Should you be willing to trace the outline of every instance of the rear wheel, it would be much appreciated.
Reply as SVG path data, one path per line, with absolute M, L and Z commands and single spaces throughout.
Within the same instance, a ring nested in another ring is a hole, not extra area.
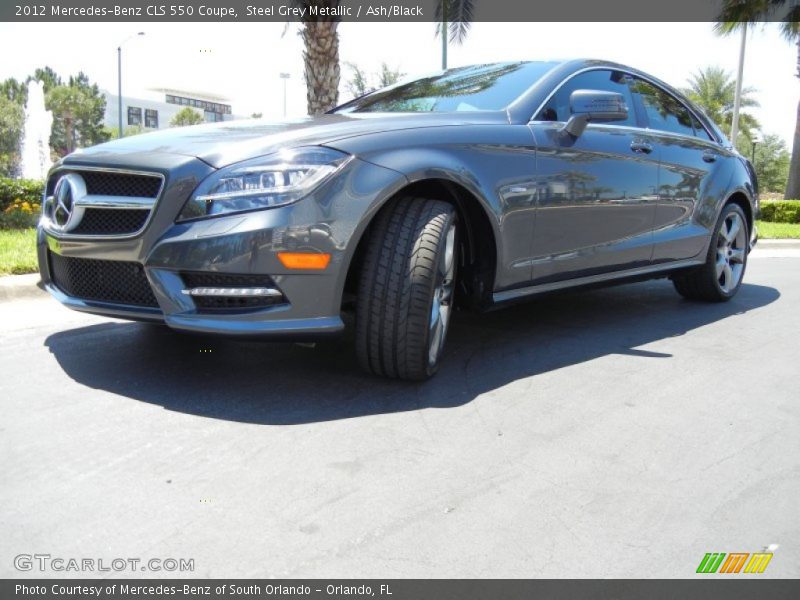
M 725 206 L 718 220 L 705 263 L 701 266 L 685 272 L 674 275 L 672 279 L 676 290 L 683 296 L 690 299 L 717 302 L 727 301 L 737 293 L 742 281 L 747 261 L 749 235 L 746 217 L 740 207 L 734 203 Z
M 387 377 L 422 381 L 434 374 L 439 366 L 452 312 L 458 254 L 458 221 L 454 207 L 446 202 L 417 198 L 408 198 L 397 202 L 379 214 L 373 226 L 360 276 L 356 315 L 356 344 L 360 365 L 367 371 Z

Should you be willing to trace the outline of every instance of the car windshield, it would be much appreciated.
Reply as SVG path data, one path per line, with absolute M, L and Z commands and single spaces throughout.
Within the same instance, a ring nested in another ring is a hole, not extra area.
M 369 112 L 445 112 L 502 110 L 508 106 L 553 67 L 556 63 L 540 62 L 516 62 L 509 63 L 478 65 L 450 69 L 435 75 L 396 85 L 364 95 L 334 109 L 334 113 Z

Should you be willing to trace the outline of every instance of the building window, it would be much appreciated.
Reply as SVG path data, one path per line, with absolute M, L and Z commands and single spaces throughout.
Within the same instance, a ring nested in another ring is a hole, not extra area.
M 150 128 L 158 128 L 158 110 L 146 109 L 145 112 L 145 127 Z
M 197 108 L 207 113 L 214 113 L 216 116 L 212 120 L 222 120 L 221 115 L 228 115 L 232 114 L 232 109 L 230 105 L 222 104 L 194 98 L 190 98 L 172 95 L 166 95 L 166 102 L 172 104 L 185 105 Z
M 128 126 L 140 126 L 142 123 L 142 109 L 137 107 L 133 107 L 129 106 L 127 110 L 128 110 Z

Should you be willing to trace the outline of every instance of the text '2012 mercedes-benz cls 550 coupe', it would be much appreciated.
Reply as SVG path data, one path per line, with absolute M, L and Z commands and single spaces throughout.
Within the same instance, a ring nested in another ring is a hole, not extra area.
M 373 92 L 317 117 L 277 123 L 242 121 L 175 129 L 121 139 L 73 153 L 56 164 L 48 176 L 38 237 L 39 268 L 47 289 L 69 308 L 121 318 L 159 321 L 178 331 L 308 341 L 344 331 L 343 311 L 354 310 L 356 350 L 361 366 L 377 375 L 423 380 L 437 371 L 454 307 L 482 310 L 545 292 L 650 277 L 670 277 L 679 294 L 694 300 L 725 301 L 737 294 L 756 235 L 757 185 L 751 165 L 733 149 L 716 125 L 675 89 L 635 69 L 594 59 L 558 62 L 517 62 L 456 68 Z

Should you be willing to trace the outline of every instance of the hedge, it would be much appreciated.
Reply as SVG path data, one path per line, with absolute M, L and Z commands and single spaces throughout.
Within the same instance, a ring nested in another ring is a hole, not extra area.
M 800 200 L 781 200 L 777 201 L 762 201 L 760 205 L 760 218 L 765 221 L 779 223 L 800 223 Z
M 44 182 L 36 180 L 23 180 L 4 178 L 0 178 L 0 229 L 23 229 L 35 226 L 39 216 Z
M 37 180 L 32 180 L 0 178 L 0 212 L 4 211 L 12 205 L 26 202 L 30 204 L 40 204 L 42 198 L 44 182 Z

